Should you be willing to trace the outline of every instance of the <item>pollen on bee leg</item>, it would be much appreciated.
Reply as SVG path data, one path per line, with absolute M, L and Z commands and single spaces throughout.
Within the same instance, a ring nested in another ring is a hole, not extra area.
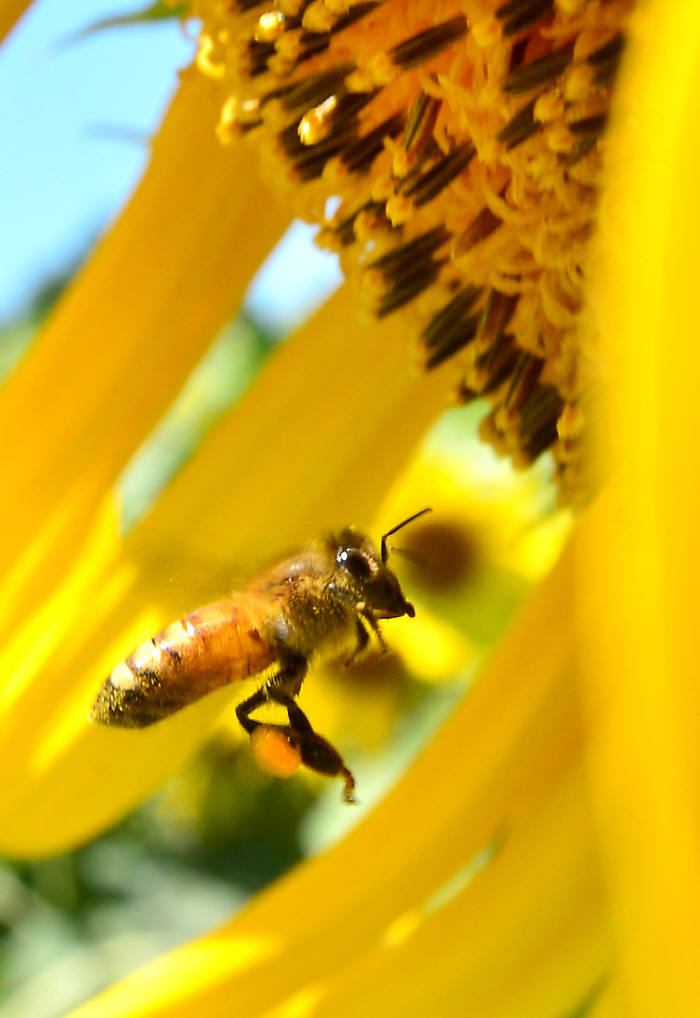
M 250 736 L 251 750 L 256 763 L 260 769 L 278 777 L 285 778 L 294 774 L 301 764 L 301 753 L 299 747 L 292 744 L 288 736 L 276 726 L 261 724 L 253 730 Z

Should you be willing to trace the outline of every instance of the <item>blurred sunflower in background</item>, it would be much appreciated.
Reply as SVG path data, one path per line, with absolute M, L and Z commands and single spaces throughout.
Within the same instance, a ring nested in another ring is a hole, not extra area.
M 12 1013 L 58 1014 L 153 955 L 155 940 L 112 937 L 100 972 L 74 957 L 101 933 L 94 901 L 132 889 L 134 901 L 168 899 L 166 947 L 204 929 L 307 853 L 314 855 L 222 926 L 152 962 L 79 1008 L 79 1015 L 378 1015 L 435 1013 L 461 1016 L 694 1015 L 700 1005 L 695 916 L 700 905 L 695 597 L 698 571 L 696 445 L 698 204 L 699 15 L 688 4 L 613 0 L 446 0 L 197 2 L 177 10 L 198 40 L 133 197 L 31 340 L 28 323 L 6 330 L 9 370 L 0 394 L 4 458 L 0 679 L 0 848 L 9 857 L 0 886 Z M 232 580 L 312 536 L 352 522 L 377 535 L 427 502 L 436 510 L 405 533 L 402 572 L 418 617 L 386 625 L 391 654 L 339 676 L 326 668 L 301 693 L 319 728 L 354 758 L 364 806 L 351 817 L 313 777 L 281 782 L 255 772 L 227 722 L 232 692 L 224 689 L 156 727 L 135 734 L 87 725 L 86 709 L 114 663 L 169 621 L 232 588 Z M 248 310 L 238 313 L 251 280 L 297 214 L 318 225 L 320 245 L 336 252 L 348 281 L 282 343 Z M 70 961 L 47 971 L 22 957 L 22 937 L 37 933 L 53 944 L 81 923 L 85 935 Z M 78 851 L 179 771 L 163 794 L 115 831 Z M 106 22 L 149 21 L 176 10 L 160 5 Z M 2 4 L 0 28 L 8 30 L 24 5 Z M 449 717 L 410 765 L 419 743 L 460 698 Z M 499 463 L 475 441 L 478 433 L 506 457 Z M 209 746 L 184 772 L 181 767 L 210 734 Z M 161 855 L 137 849 L 144 830 Z M 253 831 L 248 841 L 231 839 L 231 827 Z

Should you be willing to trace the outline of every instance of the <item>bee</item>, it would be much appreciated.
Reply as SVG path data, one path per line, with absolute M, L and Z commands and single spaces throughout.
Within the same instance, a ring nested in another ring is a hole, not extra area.
M 229 683 L 268 673 L 260 688 L 236 707 L 237 719 L 250 737 L 254 755 L 261 766 L 284 777 L 302 764 L 316 773 L 344 779 L 344 800 L 354 802 L 355 779 L 338 751 L 314 729 L 296 701 L 311 662 L 340 657 L 348 665 L 362 655 L 374 634 L 382 650 L 386 650 L 379 621 L 416 614 L 413 605 L 406 599 L 396 575 L 387 565 L 389 537 L 430 510 L 426 508 L 399 523 L 382 536 L 379 554 L 370 539 L 349 526 L 334 536 L 317 541 L 253 579 L 245 589 L 226 599 L 203 606 L 166 627 L 116 666 L 103 684 L 91 708 L 90 719 L 104 725 L 131 728 L 143 728 L 165 718 Z M 269 724 L 254 719 L 251 714 L 267 703 L 277 704 L 286 711 L 288 724 Z

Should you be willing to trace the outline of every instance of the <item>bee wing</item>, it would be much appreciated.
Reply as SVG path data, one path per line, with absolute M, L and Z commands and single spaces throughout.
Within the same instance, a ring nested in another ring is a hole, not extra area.
M 103 724 L 124 727 L 145 727 L 168 716 L 224 685 L 262 672 L 274 662 L 277 654 L 260 632 L 259 615 L 249 598 L 243 596 L 209 604 L 183 617 L 140 646 L 114 669 L 103 685 L 92 707 L 91 719 Z

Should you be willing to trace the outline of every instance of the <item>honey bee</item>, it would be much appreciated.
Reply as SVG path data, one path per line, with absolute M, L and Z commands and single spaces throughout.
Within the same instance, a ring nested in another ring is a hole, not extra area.
M 344 779 L 344 800 L 354 802 L 355 779 L 338 751 L 314 730 L 296 700 L 311 661 L 335 657 L 349 664 L 366 650 L 372 633 L 385 651 L 379 621 L 415 614 L 414 607 L 406 599 L 395 573 L 387 566 L 387 538 L 431 509 L 426 508 L 402 521 L 382 536 L 379 554 L 369 538 L 351 528 L 312 544 L 253 579 L 243 591 L 198 609 L 166 627 L 116 666 L 103 684 L 90 711 L 90 720 L 111 726 L 137 729 L 158 722 L 226 684 L 270 672 L 260 688 L 236 707 L 237 718 L 250 737 L 258 763 L 277 774 L 290 774 L 300 764 L 320 774 Z M 286 709 L 288 724 L 269 724 L 253 719 L 252 713 L 269 702 Z

